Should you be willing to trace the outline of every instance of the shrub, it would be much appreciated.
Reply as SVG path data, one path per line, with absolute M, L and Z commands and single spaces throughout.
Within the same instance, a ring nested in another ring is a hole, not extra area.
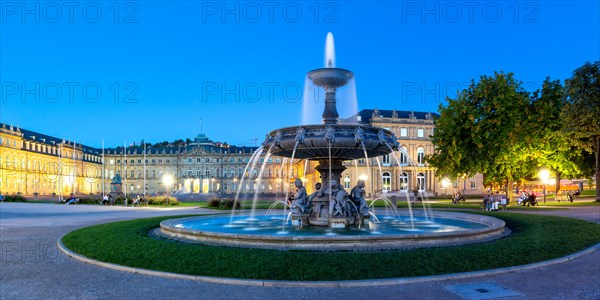
M 210 198 L 207 204 L 208 207 L 213 207 L 215 208 L 220 207 L 220 199 L 215 197 L 211 198 Z
M 4 197 L 4 201 L 9 202 L 27 202 L 26 198 L 24 196 L 18 195 L 5 195 L 7 196 L 2 196 Z
M 232 198 L 224 198 L 212 197 L 207 203 L 207 207 L 210 207 L 224 209 L 232 209 L 235 203 L 235 208 L 237 209 L 241 208 L 241 205 L 239 201 L 236 201 Z
M 79 200 L 79 204 L 98 204 L 100 203 L 100 199 L 96 198 L 78 198 Z
M 149 197 L 148 200 L 148 204 L 151 205 L 167 205 L 167 203 L 170 205 L 179 205 L 179 203 L 175 197 L 153 196 L 155 197 Z M 168 197 L 168 202 L 167 200 Z
M 219 207 L 225 209 L 233 209 L 235 204 L 235 208 L 237 209 L 241 208 L 241 205 L 239 201 L 235 201 L 235 199 L 228 198 L 224 198 L 219 200 Z

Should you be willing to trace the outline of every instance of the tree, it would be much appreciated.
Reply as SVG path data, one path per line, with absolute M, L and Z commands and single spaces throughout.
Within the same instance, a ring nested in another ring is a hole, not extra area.
M 468 88 L 459 93 L 456 99 L 448 99 L 448 106 L 440 105 L 440 117 L 435 120 L 436 132 L 432 140 L 435 147 L 434 153 L 428 157 L 428 162 L 438 169 L 438 174 L 454 178 L 464 175 L 483 173 L 488 182 L 507 186 L 507 194 L 512 197 L 512 185 L 514 180 L 521 178 L 530 170 L 526 168 L 526 162 L 529 155 L 529 145 L 526 141 L 528 116 L 526 113 L 530 103 L 529 93 L 525 91 L 520 81 L 515 80 L 512 73 L 495 72 L 494 76 L 481 76 L 479 82 L 472 81 Z
M 555 192 L 558 193 L 560 185 L 560 179 L 563 177 L 573 178 L 582 175 L 582 153 L 573 144 L 563 130 L 565 122 L 561 115 L 562 110 L 566 104 L 566 94 L 564 89 L 559 80 L 552 81 L 547 77 L 542 85 L 542 89 L 533 93 L 530 106 L 529 113 L 528 127 L 530 133 L 528 136 L 531 147 L 530 152 L 533 163 L 532 169 L 535 170 L 541 167 L 545 167 L 555 174 L 557 182 Z
M 593 154 L 595 158 L 596 196 L 596 201 L 600 201 L 600 161 L 599 157 L 600 153 L 600 60 L 592 63 L 588 62 L 573 72 L 573 76 L 569 79 L 565 83 L 568 100 L 562 112 L 562 117 L 565 122 L 565 130 L 572 138 L 574 143 L 586 151 Z

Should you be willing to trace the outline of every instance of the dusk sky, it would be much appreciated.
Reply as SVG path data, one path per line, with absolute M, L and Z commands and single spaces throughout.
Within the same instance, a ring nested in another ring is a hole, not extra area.
M 156 142 L 195 137 L 201 130 L 211 139 L 237 145 L 253 146 L 273 129 L 301 124 L 305 78 L 308 71 L 322 67 L 326 34 L 331 31 L 335 38 L 337 66 L 355 72 L 358 109 L 392 109 L 436 112 L 446 96 L 452 97 L 472 79 L 498 71 L 511 72 L 533 91 L 547 78 L 564 80 L 586 62 L 600 60 L 600 7 L 598 1 L 401 1 L 289 2 L 191 1 L 80 2 L 0 1 L 0 80 L 1 84 L 0 122 L 97 147 L 104 141 L 106 146 L 112 147 L 139 141 Z M 352 106 L 340 98 L 338 106 L 342 118 L 354 113 Z M 322 111 L 320 107 L 313 112 L 317 121 Z

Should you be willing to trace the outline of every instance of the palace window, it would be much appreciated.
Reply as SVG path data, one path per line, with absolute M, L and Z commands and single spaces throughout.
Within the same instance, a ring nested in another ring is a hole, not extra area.
M 408 136 L 407 129 L 408 128 L 400 128 L 400 136 L 402 137 L 406 137 Z
M 382 157 L 382 164 L 385 166 L 389 166 L 390 164 L 390 156 L 391 155 L 387 154 Z
M 345 189 L 349 189 L 350 187 L 351 181 L 350 176 L 345 176 L 344 181 L 344 187 Z
M 384 172 L 382 175 L 382 187 L 384 191 L 390 191 L 391 187 L 391 174 L 388 172 Z
M 408 192 L 408 175 L 406 172 L 402 172 L 400 175 L 399 179 L 400 187 L 400 191 L 406 192 L 407 190 Z
M 423 138 L 424 136 L 424 129 L 417 129 L 417 137 L 419 138 Z
M 405 147 L 402 147 L 399 152 L 399 160 L 401 165 L 407 165 L 408 163 L 408 153 Z
M 424 163 L 424 159 L 425 157 L 424 152 L 424 148 L 420 147 L 417 150 L 417 162 L 419 165 L 423 165 Z
M 418 191 L 422 192 L 425 191 L 425 175 L 422 173 L 418 173 L 417 176 L 417 187 Z

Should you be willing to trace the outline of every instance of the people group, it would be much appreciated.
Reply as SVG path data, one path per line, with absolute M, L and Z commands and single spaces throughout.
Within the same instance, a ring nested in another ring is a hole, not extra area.
M 525 191 L 522 191 L 517 201 L 519 201 L 516 203 L 520 206 L 526 206 L 524 205 L 531 206 L 529 205 L 534 206 L 537 204 L 536 197 L 535 193 L 531 190 L 527 191 L 523 190 Z
M 484 196 L 483 201 L 483 206 L 484 210 L 489 211 L 498 211 L 499 209 L 506 210 L 506 209 L 508 202 L 506 195 L 502 194 L 501 195 L 499 191 L 494 194 L 493 192 L 489 192 L 488 194 Z

